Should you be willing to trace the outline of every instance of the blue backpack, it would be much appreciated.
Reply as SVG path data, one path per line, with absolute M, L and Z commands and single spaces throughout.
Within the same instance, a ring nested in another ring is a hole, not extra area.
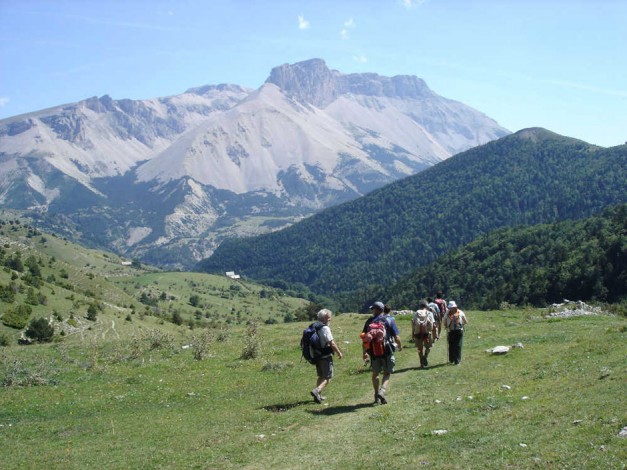
M 319 330 L 325 325 L 320 322 L 315 322 L 308 326 L 303 332 L 300 345 L 301 345 L 302 355 L 310 364 L 315 364 L 317 360 L 321 357 L 332 353 L 332 349 L 329 347 L 322 348 L 319 334 Z

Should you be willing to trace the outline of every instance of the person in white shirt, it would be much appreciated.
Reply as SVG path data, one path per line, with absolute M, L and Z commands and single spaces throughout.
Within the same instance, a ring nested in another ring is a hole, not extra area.
M 447 306 L 448 310 L 447 316 L 445 318 L 445 326 L 447 330 L 448 347 L 449 355 L 449 363 L 457 365 L 461 364 L 464 327 L 468 323 L 464 312 L 458 308 L 455 301 L 450 301 Z
M 328 309 L 323 309 L 317 312 L 318 322 L 322 324 L 321 328 L 319 329 L 320 345 L 323 354 L 316 360 L 317 382 L 316 387 L 310 392 L 316 403 L 320 403 L 326 398 L 321 395 L 323 389 L 329 383 L 333 376 L 333 354 L 337 354 L 339 359 L 342 359 L 343 355 L 334 340 L 329 324 L 332 317 L 332 312 Z

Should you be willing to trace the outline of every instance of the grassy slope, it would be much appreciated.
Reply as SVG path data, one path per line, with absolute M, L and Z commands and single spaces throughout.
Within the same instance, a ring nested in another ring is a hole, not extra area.
M 151 268 L 138 270 L 121 264 L 123 260 L 114 254 L 85 248 L 45 233 L 29 237 L 27 226 L 23 223 L 19 226 L 4 226 L 0 231 L 0 241 L 8 259 L 18 250 L 24 262 L 31 255 L 41 261 L 42 287 L 34 290 L 46 297 L 46 304 L 33 306 L 32 319 L 40 317 L 51 318 L 53 312 L 59 313 L 66 323 L 72 314 L 81 327 L 71 331 L 70 336 L 82 334 L 89 327 L 103 336 L 128 337 L 135 334 L 142 328 L 160 327 L 168 331 L 177 331 L 168 321 L 177 310 L 185 321 L 196 319 L 195 313 L 201 311 L 201 322 L 243 323 L 252 318 L 263 320 L 273 317 L 281 321 L 285 315 L 308 303 L 304 300 L 281 295 L 278 291 L 242 280 L 236 281 L 220 276 L 191 273 L 170 273 L 157 271 Z M 15 305 L 25 303 L 27 286 L 19 279 L 11 281 L 13 272 L 7 269 L 0 269 L 0 284 L 7 285 L 13 282 L 24 286 L 24 291 L 16 295 L 13 305 L 0 301 L 0 317 Z M 158 302 L 148 315 L 143 315 L 149 310 L 137 300 L 144 291 L 156 300 L 165 292 L 168 300 Z M 104 306 L 95 323 L 90 323 L 85 318 L 88 306 L 94 302 Z M 21 332 L 0 323 L 0 334 L 6 335 L 12 342 L 16 342 Z M 199 305 L 194 307 L 188 301 L 193 294 L 199 297 Z M 24 273 L 17 273 L 20 278 L 28 271 L 26 267 Z M 61 271 L 67 272 L 67 278 L 62 277 Z M 54 276 L 55 281 L 49 282 L 50 276 Z M 57 324 L 57 333 L 61 330 Z
M 233 327 L 227 341 L 210 343 L 211 358 L 196 362 L 189 350 L 180 348 L 190 337 L 178 337 L 171 348 L 146 350 L 133 359 L 120 354 L 130 345 L 123 340 L 87 338 L 75 346 L 71 344 L 0 348 L 5 375 L 18 366 L 54 381 L 52 385 L 0 389 L 0 446 L 4 468 L 310 468 L 315 460 L 330 468 L 382 467 L 413 468 L 428 464 L 432 468 L 623 468 L 627 457 L 627 444 L 616 435 L 627 423 L 625 385 L 625 318 L 605 316 L 551 320 L 541 319 L 537 310 L 498 312 L 467 312 L 470 323 L 465 339 L 463 364 L 459 367 L 446 365 L 445 341 L 435 344 L 428 370 L 419 370 L 416 350 L 408 348 L 398 354 L 397 372 L 393 375 L 388 406 L 373 406 L 369 373 L 362 368 L 357 336 L 365 317 L 352 314 L 333 318 L 334 335 L 347 356 L 336 364 L 336 378 L 328 388 L 326 405 L 313 405 L 309 392 L 314 383 L 314 367 L 299 361 L 298 342 L 304 323 L 260 326 L 261 356 L 253 360 L 239 360 L 245 342 L 243 327 Z M 503 356 L 491 356 L 484 350 L 500 344 L 511 345 L 521 341 L 525 347 Z M 404 340 L 409 330 L 408 316 L 398 320 Z M 437 429 L 449 430 L 445 436 L 431 435 Z

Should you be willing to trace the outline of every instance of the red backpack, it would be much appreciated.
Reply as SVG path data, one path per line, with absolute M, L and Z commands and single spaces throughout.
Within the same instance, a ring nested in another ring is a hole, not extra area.
M 386 350 L 385 345 L 386 335 L 385 320 L 381 319 L 381 320 L 371 322 L 367 327 L 367 331 L 363 339 L 365 343 L 369 343 L 369 350 L 374 357 L 381 357 L 385 355 Z
M 439 309 L 440 313 L 440 318 L 443 318 L 444 316 L 447 312 L 446 302 L 445 300 L 440 298 L 435 298 L 435 302 Z

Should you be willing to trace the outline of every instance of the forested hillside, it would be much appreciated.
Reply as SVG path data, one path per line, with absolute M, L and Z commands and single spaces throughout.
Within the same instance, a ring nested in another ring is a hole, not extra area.
M 538 224 L 589 217 L 609 206 L 627 202 L 627 145 L 605 149 L 534 127 L 457 155 L 429 169 L 375 191 L 362 198 L 324 211 L 282 231 L 254 238 L 226 241 L 210 258 L 198 264 L 198 270 L 210 272 L 234 270 L 256 280 L 279 280 L 290 283 L 303 283 L 317 293 L 338 297 L 351 292 L 367 297 L 374 286 L 389 285 L 452 250 L 498 228 Z
M 576 221 L 567 221 L 530 227 L 506 228 L 490 233 L 422 268 L 393 286 L 381 290 L 375 295 L 395 305 L 416 308 L 418 300 L 443 289 L 449 299 L 454 299 L 466 308 L 498 309 L 504 301 L 511 304 L 543 306 L 565 300 L 593 300 L 613 303 L 627 299 L 627 204 L 605 210 L 602 215 Z

